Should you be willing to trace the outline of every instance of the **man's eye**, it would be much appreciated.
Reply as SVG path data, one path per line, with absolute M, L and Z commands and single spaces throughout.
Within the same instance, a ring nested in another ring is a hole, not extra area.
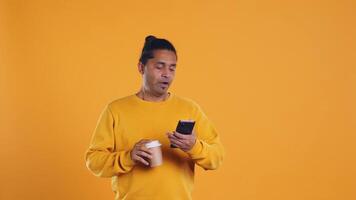
M 175 71 L 175 68 L 170 68 L 170 71 Z

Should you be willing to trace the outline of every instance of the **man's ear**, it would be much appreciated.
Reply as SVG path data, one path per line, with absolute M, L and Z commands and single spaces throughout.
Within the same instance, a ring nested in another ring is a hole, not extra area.
M 144 73 L 144 66 L 142 62 L 139 62 L 138 65 L 138 70 L 141 75 L 145 74 Z

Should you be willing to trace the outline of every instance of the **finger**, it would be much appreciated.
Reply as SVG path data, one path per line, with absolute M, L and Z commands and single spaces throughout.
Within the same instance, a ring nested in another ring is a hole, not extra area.
M 177 139 L 173 138 L 170 140 L 171 143 L 179 147 L 183 147 L 185 144 L 185 143 Z
M 169 140 L 173 139 L 177 139 L 178 140 L 180 138 L 175 137 L 173 134 L 169 134 L 168 137 Z
M 178 132 L 174 131 L 174 134 L 173 135 L 178 138 L 181 139 L 187 139 L 191 136 L 189 135 L 185 135 Z
M 185 148 L 183 145 L 178 143 L 174 141 L 172 141 L 171 144 L 173 146 L 181 149 Z
M 138 151 L 137 154 L 142 157 L 145 157 L 149 159 L 152 159 L 154 157 L 152 155 L 146 152 L 142 151 Z
M 136 156 L 136 160 L 145 165 L 149 165 L 149 163 L 143 158 L 139 156 Z
M 169 139 L 174 138 L 179 139 L 173 135 L 174 134 L 168 133 L 167 135 Z
M 152 150 L 150 149 L 145 146 L 140 146 L 138 150 L 139 151 L 141 151 L 146 152 L 146 153 L 151 155 L 152 154 L 153 154 Z
M 185 140 L 185 138 L 180 138 L 176 136 L 178 135 L 172 134 L 168 136 L 170 138 L 180 140 Z

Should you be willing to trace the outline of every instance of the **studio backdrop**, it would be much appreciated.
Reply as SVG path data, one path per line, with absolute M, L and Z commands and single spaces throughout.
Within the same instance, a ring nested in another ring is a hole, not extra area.
M 176 46 L 178 57 L 176 77 L 170 89 L 172 93 L 193 99 L 199 104 L 216 127 L 226 151 L 225 160 L 219 169 L 212 171 L 196 167 L 193 198 L 197 200 L 356 200 L 356 135 L 356 70 L 356 22 L 356 2 L 347 0 L 329 1 L 287 1 L 283 0 L 257 1 L 244 0 L 196 1 L 181 0 L 177 1 L 96 1 L 0 0 L 0 200 L 75 200 L 114 199 L 110 179 L 96 177 L 86 168 L 84 155 L 101 111 L 109 101 L 138 92 L 141 85 L 141 77 L 137 69 L 138 60 L 145 37 L 150 34 L 170 40 Z

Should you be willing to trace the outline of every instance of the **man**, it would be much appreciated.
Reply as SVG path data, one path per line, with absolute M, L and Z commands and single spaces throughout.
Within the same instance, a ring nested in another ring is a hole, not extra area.
M 93 174 L 100 177 L 112 177 L 112 188 L 115 194 L 115 200 L 137 200 L 187 200 L 192 199 L 191 195 L 193 189 L 194 171 L 195 163 L 206 170 L 216 170 L 222 163 L 224 155 L 224 150 L 214 126 L 208 119 L 201 109 L 194 101 L 174 95 L 167 91 L 175 77 L 177 57 L 175 48 L 168 40 L 157 38 L 153 36 L 148 36 L 145 41 L 138 67 L 143 79 L 142 86 L 138 93 L 115 100 L 107 104 L 100 117 L 93 135 L 90 146 L 86 153 L 86 165 Z M 162 145 L 163 164 L 157 167 L 149 167 L 149 162 L 153 152 L 144 145 L 152 140 L 159 140 Z M 192 135 L 185 135 L 174 131 L 179 120 L 195 120 L 195 126 Z M 171 144 L 178 148 L 170 148 Z

